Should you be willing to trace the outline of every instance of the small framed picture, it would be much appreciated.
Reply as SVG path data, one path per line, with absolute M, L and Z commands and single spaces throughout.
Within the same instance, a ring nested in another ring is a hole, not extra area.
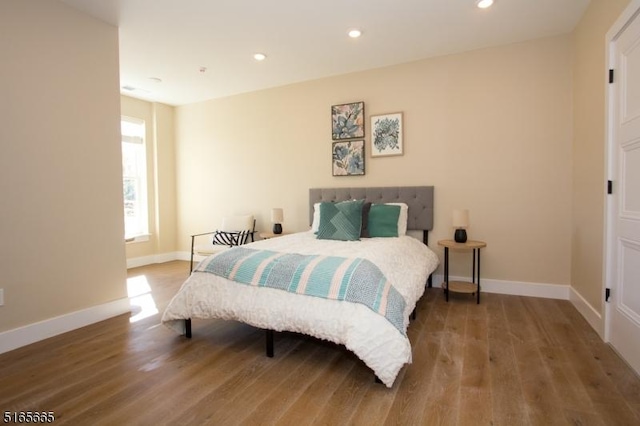
M 332 140 L 338 140 L 364 138 L 364 102 L 356 102 L 345 104 L 331 106 L 332 130 Z
M 332 176 L 347 176 L 364 175 L 365 173 L 364 162 L 365 157 L 364 150 L 365 140 L 353 141 L 333 142 L 332 151 Z
M 393 113 L 389 114 L 371 116 L 371 157 L 399 155 L 403 155 L 403 130 L 402 113 Z

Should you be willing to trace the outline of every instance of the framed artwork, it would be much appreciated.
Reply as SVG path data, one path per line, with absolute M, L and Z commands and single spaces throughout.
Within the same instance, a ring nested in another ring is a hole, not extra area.
M 392 113 L 381 115 L 371 116 L 371 127 L 372 131 L 371 142 L 371 156 L 374 157 L 380 156 L 403 155 L 403 132 L 402 113 Z
M 364 102 L 356 102 L 345 104 L 331 106 L 332 126 L 332 140 L 338 140 L 364 138 Z
M 332 151 L 332 176 L 343 176 L 364 175 L 365 173 L 364 162 L 365 157 L 364 150 L 364 140 L 353 141 L 333 142 Z

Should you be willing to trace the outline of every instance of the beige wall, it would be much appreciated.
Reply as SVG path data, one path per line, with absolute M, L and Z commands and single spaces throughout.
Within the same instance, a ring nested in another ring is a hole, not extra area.
M 574 62 L 573 67 L 573 101 L 574 109 L 573 124 L 573 190 L 571 260 L 571 283 L 575 290 L 598 312 L 602 314 L 603 292 L 603 248 L 605 185 L 605 103 L 606 85 L 605 36 L 610 27 L 628 4 L 630 0 L 592 0 L 587 10 L 573 33 Z
M 154 168 L 155 174 L 154 178 L 156 199 L 154 208 L 155 216 L 155 228 L 152 232 L 156 235 L 157 252 L 164 253 L 176 250 L 177 240 L 176 222 L 177 222 L 176 182 L 175 143 L 174 138 L 175 134 L 174 117 L 175 113 L 173 107 L 159 103 L 154 103 L 154 132 L 155 136 L 154 145 Z
M 149 240 L 142 242 L 126 243 L 126 255 L 128 259 L 167 254 L 175 251 L 176 245 L 175 155 L 174 138 L 174 108 L 165 104 L 149 102 L 121 95 L 121 105 L 122 115 L 141 119 L 145 121 L 146 130 L 147 174 L 147 183 L 149 211 Z
M 488 241 L 488 247 L 483 253 L 483 277 L 503 280 L 558 284 L 570 284 L 572 123 L 571 37 L 560 36 L 330 78 L 190 105 L 176 108 L 176 142 L 178 221 L 178 249 L 188 251 L 188 234 L 214 229 L 224 214 L 252 212 L 257 216 L 259 230 L 270 229 L 269 212 L 272 207 L 284 207 L 285 215 L 284 230 L 297 231 L 308 229 L 307 190 L 312 186 L 436 185 L 435 229 L 430 235 L 431 246 L 442 256 L 436 240 L 452 237 L 451 216 L 453 208 L 469 208 L 471 219 L 470 238 Z M 401 111 L 404 115 L 405 155 L 398 157 L 371 158 L 368 144 L 366 150 L 365 177 L 331 177 L 330 105 L 354 101 L 365 101 L 366 139 L 369 144 L 369 115 Z M 470 274 L 467 269 L 454 268 L 453 273 Z
M 430 238 L 432 248 L 442 255 L 434 242 L 451 236 L 450 220 L 452 208 L 463 207 L 471 209 L 470 238 L 487 240 L 489 246 L 483 253 L 483 277 L 539 283 L 570 284 L 597 310 L 601 310 L 604 196 L 604 35 L 629 0 L 593 0 L 573 34 L 427 60 L 178 107 L 118 97 L 118 31 L 57 2 L 8 0 L 0 2 L 0 82 L 3 100 L 0 104 L 0 186 L 2 195 L 0 256 L 1 286 L 5 293 L 5 306 L 0 307 L 0 332 L 49 318 L 126 297 L 123 236 L 119 130 L 120 100 L 123 114 L 146 119 L 150 134 L 151 241 L 126 247 L 126 257 L 131 258 L 188 250 L 189 234 L 214 229 L 226 213 L 253 212 L 262 231 L 270 228 L 269 212 L 272 207 L 285 208 L 285 230 L 296 231 L 307 229 L 307 189 L 316 186 L 436 185 L 436 224 Z M 404 112 L 405 150 L 404 156 L 371 159 L 368 145 L 365 177 L 331 177 L 329 113 L 331 104 L 364 100 L 368 144 L 371 113 Z M 467 273 L 455 267 L 453 273 Z
M 0 192 L 2 199 L 0 210 L 0 288 L 4 288 L 5 305 L 0 308 L 0 332 L 126 297 L 126 275 L 123 237 L 121 157 L 119 138 L 118 28 L 103 24 L 56 1 L 42 0 L 3 0 L 0 4 L 0 88 Z

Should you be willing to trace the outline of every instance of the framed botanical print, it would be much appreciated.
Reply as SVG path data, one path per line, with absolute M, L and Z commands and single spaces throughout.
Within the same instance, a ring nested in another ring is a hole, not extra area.
M 403 130 L 402 113 L 392 113 L 388 114 L 371 116 L 371 157 L 382 156 L 403 155 Z
M 332 151 L 332 176 L 344 176 L 363 175 L 365 174 L 364 163 L 365 156 L 364 151 L 364 140 L 359 140 L 355 141 L 351 141 L 333 142 Z
M 332 130 L 332 140 L 338 140 L 364 138 L 364 102 L 356 102 L 345 104 L 331 106 Z

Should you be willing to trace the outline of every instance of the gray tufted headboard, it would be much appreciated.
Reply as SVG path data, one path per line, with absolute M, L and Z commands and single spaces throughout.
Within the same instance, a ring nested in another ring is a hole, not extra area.
M 434 186 L 403 186 L 399 187 L 365 187 L 343 188 L 309 188 L 309 219 L 311 224 L 313 218 L 314 204 L 322 201 L 336 202 L 354 199 L 364 199 L 368 202 L 378 203 L 402 202 L 408 204 L 408 218 L 407 229 L 427 231 L 432 229 L 434 212 Z

